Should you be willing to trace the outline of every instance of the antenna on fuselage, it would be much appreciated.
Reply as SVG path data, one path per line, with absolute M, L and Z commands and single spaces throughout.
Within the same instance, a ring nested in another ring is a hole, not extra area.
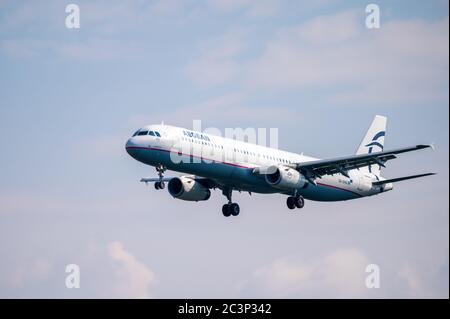
M 162 120 L 161 125 L 164 126 L 164 121 L 163 122 Z

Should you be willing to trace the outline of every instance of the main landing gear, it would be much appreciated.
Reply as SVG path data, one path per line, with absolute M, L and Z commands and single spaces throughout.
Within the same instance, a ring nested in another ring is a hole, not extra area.
M 156 190 L 164 189 L 165 187 L 165 182 L 163 181 L 158 181 L 154 183 L 154 186 Z
M 226 217 L 234 216 L 238 216 L 240 212 L 240 208 L 238 204 L 236 203 L 232 203 L 232 198 L 231 200 L 232 194 L 232 190 L 231 188 L 229 189 L 225 189 L 223 190 L 223 194 L 227 197 L 228 201 L 228 203 L 223 205 L 222 210 L 223 215 Z
M 159 180 L 154 183 L 154 186 L 156 190 L 164 189 L 165 188 L 165 184 L 163 180 L 164 174 L 164 173 L 166 169 L 163 165 L 159 164 L 160 165 L 156 166 L 156 170 L 158 174 Z
M 304 207 L 305 202 L 303 197 L 298 195 L 296 196 L 290 196 L 287 198 L 287 202 L 286 202 L 289 209 L 302 208 Z

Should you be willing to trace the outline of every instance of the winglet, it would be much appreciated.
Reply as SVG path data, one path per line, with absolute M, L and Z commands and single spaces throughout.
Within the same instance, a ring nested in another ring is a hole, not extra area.
M 430 148 L 434 151 L 436 148 L 434 143 L 430 143 L 432 144 L 422 144 L 416 145 L 417 149 L 421 149 Z

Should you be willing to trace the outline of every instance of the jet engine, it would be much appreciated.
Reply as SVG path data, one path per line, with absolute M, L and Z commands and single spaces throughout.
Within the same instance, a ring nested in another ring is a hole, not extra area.
M 271 173 L 265 175 L 267 183 L 271 185 L 276 188 L 283 190 L 290 190 L 299 189 L 305 187 L 308 183 L 304 176 L 296 170 L 289 167 L 283 166 L 271 166 L 267 171 Z
M 199 201 L 208 200 L 211 194 L 210 190 L 199 183 L 193 179 L 185 176 L 177 177 L 171 179 L 168 184 L 168 191 L 174 198 L 183 200 L 188 201 Z

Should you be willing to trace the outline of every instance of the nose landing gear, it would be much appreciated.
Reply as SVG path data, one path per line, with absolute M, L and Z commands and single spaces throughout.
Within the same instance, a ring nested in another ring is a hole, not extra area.
M 163 181 L 164 175 L 164 173 L 166 169 L 162 164 L 160 164 L 155 167 L 158 174 L 159 179 L 160 180 L 155 182 L 154 186 L 156 190 L 164 189 L 165 187 L 165 182 Z

